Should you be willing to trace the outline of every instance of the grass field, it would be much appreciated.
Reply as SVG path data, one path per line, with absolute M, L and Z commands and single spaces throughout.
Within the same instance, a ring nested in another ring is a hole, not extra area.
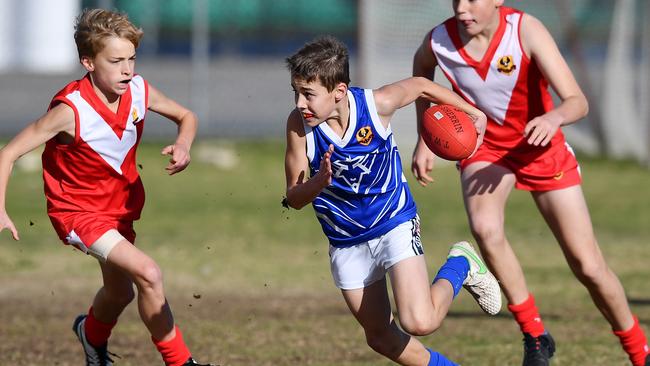
M 139 160 L 148 198 L 141 221 L 137 223 L 138 245 L 156 259 L 165 273 L 166 289 L 175 317 L 196 357 L 223 365 L 279 365 L 350 366 L 391 365 L 366 347 L 362 331 L 351 316 L 330 278 L 326 242 L 310 208 L 290 212 L 279 205 L 284 191 L 283 144 L 274 142 L 206 142 L 195 145 L 192 166 L 180 175 L 169 177 L 162 172 L 166 160 L 157 154 L 162 144 L 144 144 L 140 149 Z M 15 243 L 5 231 L 0 238 L 0 365 L 83 365 L 81 350 L 70 328 L 75 315 L 86 311 L 101 280 L 95 260 L 59 243 L 46 215 L 40 171 L 28 169 L 29 155 L 15 169 L 9 188 L 7 209 L 21 233 L 21 240 Z M 526 192 L 513 193 L 507 211 L 508 235 L 520 258 L 547 325 L 559 345 L 554 365 L 626 365 L 626 358 L 605 321 L 593 305 L 585 289 L 574 279 L 551 235 Z M 618 274 L 645 329 L 650 330 L 650 293 L 647 286 L 650 220 L 650 172 L 629 163 L 582 160 L 584 187 L 601 247 L 614 271 Z M 522 351 L 519 330 L 507 311 L 492 319 L 481 312 L 467 293 L 460 294 L 442 328 L 421 341 L 464 365 L 520 365 Z M 435 169 L 435 185 L 425 189 L 411 183 L 422 221 L 422 236 L 431 272 L 440 265 L 450 243 L 469 238 L 455 167 L 447 165 Z M 115 365 L 157 365 L 162 364 L 132 303 L 113 332 L 110 349 L 121 357 Z M 403 151 L 406 162 L 411 152 Z

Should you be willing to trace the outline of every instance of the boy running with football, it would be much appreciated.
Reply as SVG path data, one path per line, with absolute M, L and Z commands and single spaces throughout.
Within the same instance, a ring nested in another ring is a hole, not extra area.
M 505 235 L 504 226 L 506 201 L 513 188 L 530 191 L 536 205 L 557 239 L 572 271 L 589 292 L 595 304 L 609 323 L 634 366 L 650 365 L 646 336 L 629 307 L 622 285 L 606 263 L 595 237 L 586 203 L 582 193 L 579 166 L 561 131 L 561 127 L 576 122 L 587 114 L 589 104 L 549 32 L 539 20 L 518 10 L 501 6 L 504 0 L 453 0 L 454 16 L 436 27 L 427 35 L 414 57 L 413 75 L 432 79 L 436 66 L 440 67 L 459 95 L 488 115 L 488 123 L 483 143 L 474 155 L 460 163 L 462 189 L 470 226 L 488 265 L 499 280 L 508 301 L 508 305 L 524 336 L 524 366 L 548 365 L 556 344 L 542 321 L 533 296 L 527 286 L 522 269 Z M 433 166 L 433 156 L 420 138 L 414 152 L 412 170 L 422 186 L 432 181 L 429 173 Z M 416 105 L 418 122 L 422 113 L 430 103 L 419 100 Z M 549 83 L 562 101 L 554 107 L 548 87 Z
M 142 134 L 147 109 L 162 115 L 178 124 L 178 135 L 175 142 L 161 151 L 171 158 L 166 169 L 170 175 L 183 171 L 190 162 L 190 150 L 197 128 L 197 120 L 192 112 L 167 97 L 134 72 L 136 53 L 143 32 L 129 21 L 126 15 L 99 9 L 85 10 L 76 20 L 74 35 L 81 63 L 88 73 L 81 79 L 71 82 L 55 95 L 46 114 L 28 126 L 0 150 L 0 230 L 7 228 L 16 241 L 20 237 L 5 209 L 6 190 L 13 164 L 19 157 L 45 143 L 42 161 L 48 214 L 60 240 L 98 259 L 104 284 L 97 293 L 87 315 L 79 315 L 72 328 L 83 347 L 87 366 L 113 365 L 106 344 L 122 310 L 135 298 L 133 284 L 137 289 L 137 299 L 139 313 L 166 365 L 171 366 L 201 365 L 194 361 L 173 318 L 171 310 L 164 295 L 161 270 L 154 260 L 133 245 L 136 236 L 132 221 L 139 219 L 144 202 L 144 190 L 136 166 L 135 153 Z
M 426 366 L 445 366 L 454 364 L 438 352 L 425 348 L 413 335 L 426 335 L 436 331 L 446 315 L 453 299 L 464 285 L 487 313 L 495 314 L 500 310 L 501 298 L 498 284 L 468 242 L 452 244 L 447 261 L 440 269 L 434 281 L 430 284 L 419 234 L 419 223 L 414 202 L 402 172 L 401 162 L 389 122 L 395 111 L 422 97 L 439 104 L 453 104 L 473 116 L 477 130 L 482 134 L 485 124 L 485 115 L 449 90 L 423 78 L 409 78 L 374 90 L 349 87 L 348 54 L 345 45 L 331 37 L 323 37 L 309 43 L 287 59 L 296 106 L 288 116 L 285 167 L 287 188 L 285 204 L 298 210 L 311 202 L 330 245 L 330 264 L 335 285 L 340 289 L 350 311 L 364 329 L 368 345 L 377 352 L 401 365 Z M 390 276 L 401 330 L 393 318 L 387 290 L 386 273 Z

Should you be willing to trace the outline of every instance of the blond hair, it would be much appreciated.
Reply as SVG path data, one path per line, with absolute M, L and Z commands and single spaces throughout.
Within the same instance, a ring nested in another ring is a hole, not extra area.
M 142 29 L 137 27 L 130 22 L 126 14 L 100 9 L 84 9 L 82 13 L 76 18 L 74 37 L 80 59 L 85 56 L 92 58 L 102 51 L 105 45 L 104 40 L 110 37 L 117 37 L 127 39 L 137 48 L 143 35 Z

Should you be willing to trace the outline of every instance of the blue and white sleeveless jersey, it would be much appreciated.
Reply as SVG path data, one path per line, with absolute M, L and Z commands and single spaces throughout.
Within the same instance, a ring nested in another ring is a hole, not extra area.
M 372 90 L 350 87 L 348 93 L 350 110 L 349 125 L 344 137 L 340 138 L 325 122 L 313 128 L 304 124 L 307 144 L 307 152 L 312 176 L 318 172 L 323 154 L 327 151 L 330 144 L 335 145 L 331 160 L 333 173 L 332 184 L 324 189 L 312 203 L 317 217 L 331 245 L 339 247 L 351 246 L 380 236 L 416 216 L 416 207 L 403 173 L 400 156 L 390 128 L 384 128 L 377 113 Z

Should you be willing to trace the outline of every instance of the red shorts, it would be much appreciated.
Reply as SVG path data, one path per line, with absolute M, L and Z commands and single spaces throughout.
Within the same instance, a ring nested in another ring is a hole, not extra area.
M 66 244 L 70 244 L 79 247 L 82 251 L 87 252 L 83 249 L 90 247 L 100 237 L 109 230 L 114 229 L 118 231 L 121 235 L 131 243 L 135 243 L 136 234 L 133 228 L 133 222 L 118 220 L 115 218 L 103 216 L 93 213 L 76 212 L 72 213 L 64 213 L 50 214 L 49 217 L 60 239 Z M 81 248 L 82 244 L 86 248 Z
M 557 190 L 580 184 L 581 182 L 580 169 L 572 149 L 568 144 L 557 145 L 548 149 L 538 149 L 521 152 L 514 150 L 501 150 L 487 147 L 484 143 L 471 158 L 461 161 L 460 166 L 461 170 L 473 163 L 481 161 L 493 163 L 504 167 L 513 172 L 516 178 L 515 188 L 530 191 L 544 191 Z

